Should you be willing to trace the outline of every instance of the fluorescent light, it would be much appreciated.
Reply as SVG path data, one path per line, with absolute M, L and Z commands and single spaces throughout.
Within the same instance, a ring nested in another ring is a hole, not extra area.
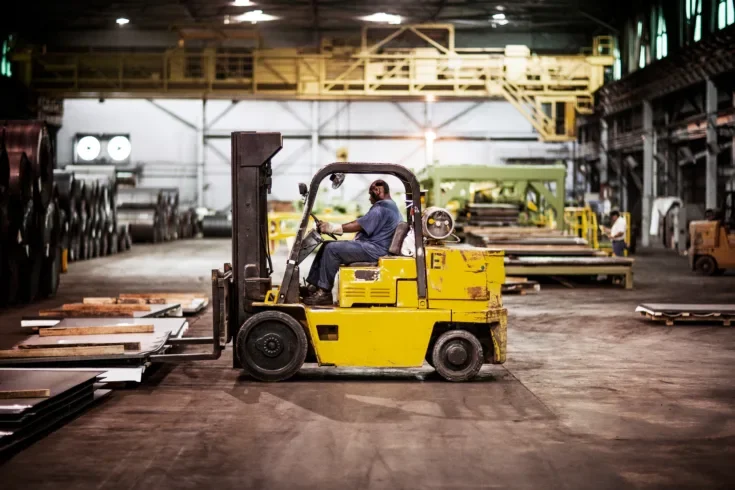
M 400 24 L 402 20 L 401 16 L 397 15 L 380 12 L 368 16 L 362 17 L 363 20 L 371 22 L 393 24 Z
M 76 151 L 78 155 L 82 160 L 89 161 L 96 159 L 100 153 L 101 145 L 99 140 L 93 136 L 83 136 L 77 143 Z
M 501 25 L 505 25 L 509 23 L 509 21 L 505 19 L 501 20 L 496 21 L 497 24 L 503 26 Z
M 501 5 L 497 5 L 499 6 L 496 6 L 496 10 L 500 11 L 504 11 L 505 9 L 505 7 Z
M 436 134 L 434 131 L 430 130 L 424 133 L 425 139 L 428 141 L 434 141 L 436 138 Z
M 124 136 L 114 136 L 107 144 L 107 152 L 114 161 L 121 161 L 126 159 L 130 156 L 131 150 L 131 144 L 129 139 Z
M 250 11 L 243 14 L 235 17 L 238 22 L 250 22 L 254 24 L 258 22 L 270 21 L 275 19 L 277 17 L 266 14 L 264 14 L 262 10 L 253 10 L 255 11 Z
M 122 26 L 129 23 L 130 22 L 129 19 L 122 17 L 117 19 L 116 18 L 116 23 L 120 26 Z
M 255 4 L 252 1 L 248 0 L 234 0 L 231 4 L 231 5 L 241 7 L 245 7 L 250 6 Z
M 506 18 L 505 14 L 503 13 L 497 13 L 492 16 L 492 18 L 495 20 L 505 20 Z

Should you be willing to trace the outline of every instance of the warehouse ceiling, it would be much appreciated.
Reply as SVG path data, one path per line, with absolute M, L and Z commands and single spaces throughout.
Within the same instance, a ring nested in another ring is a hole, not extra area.
M 364 18 L 379 13 L 401 16 L 401 24 L 434 22 L 451 23 L 460 29 L 500 30 L 510 32 L 583 32 L 589 34 L 610 33 L 609 25 L 615 23 L 615 14 L 627 1 L 610 2 L 589 0 L 507 0 L 503 1 L 461 0 L 253 0 L 124 0 L 116 1 L 96 0 L 39 0 L 35 1 L 15 1 L 3 7 L 4 15 L 0 16 L 5 28 L 30 37 L 71 30 L 127 29 L 169 29 L 175 26 L 195 24 L 202 25 L 242 24 L 252 26 L 249 15 L 272 16 L 271 20 L 260 20 L 256 25 L 276 28 L 305 29 L 319 31 L 354 28 L 371 23 Z M 128 24 L 118 25 L 117 19 L 128 19 Z M 263 14 L 251 14 L 259 10 Z

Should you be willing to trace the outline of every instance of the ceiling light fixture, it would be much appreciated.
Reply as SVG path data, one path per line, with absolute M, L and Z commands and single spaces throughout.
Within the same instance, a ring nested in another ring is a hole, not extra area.
M 492 18 L 495 20 L 505 20 L 506 18 L 505 14 L 503 13 L 497 13 L 492 16 Z
M 234 17 L 238 22 L 250 22 L 255 25 L 258 22 L 271 21 L 276 19 L 277 17 L 268 14 L 264 14 L 262 10 L 253 10 L 255 11 L 250 11 L 238 16 Z
M 253 4 L 255 3 L 250 0 L 234 0 L 231 4 L 231 5 L 239 7 L 245 7 L 255 5 Z
M 504 20 L 497 20 L 496 23 L 497 24 L 502 26 L 507 24 L 510 22 L 506 19 L 502 19 Z
M 501 5 L 497 5 L 499 6 L 496 6 L 496 10 L 500 11 L 504 11 L 505 9 L 505 7 Z
M 362 17 L 363 20 L 371 22 L 392 24 L 394 25 L 401 24 L 402 20 L 401 16 L 397 15 L 380 12 L 368 16 Z
M 127 24 L 130 22 L 129 19 L 122 17 L 117 19 L 116 18 L 116 23 L 120 26 L 122 26 Z

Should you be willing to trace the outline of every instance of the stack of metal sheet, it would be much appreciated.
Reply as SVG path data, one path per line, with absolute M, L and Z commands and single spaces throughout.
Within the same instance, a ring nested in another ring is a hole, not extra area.
M 465 212 L 467 217 L 467 221 L 470 226 L 514 226 L 518 224 L 520 214 L 520 210 L 519 206 L 514 204 L 468 203 Z
M 0 369 L 0 455 L 4 457 L 27 444 L 34 438 L 57 426 L 62 422 L 76 415 L 98 399 L 109 394 L 109 390 L 95 387 L 99 372 L 80 372 L 57 370 Z

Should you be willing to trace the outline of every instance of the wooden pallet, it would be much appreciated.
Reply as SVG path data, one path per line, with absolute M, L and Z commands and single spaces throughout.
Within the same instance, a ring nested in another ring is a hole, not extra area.
M 721 309 L 716 305 L 682 305 L 676 308 L 657 308 L 657 306 L 670 306 L 668 305 L 644 305 L 637 306 L 636 311 L 643 317 L 652 321 L 663 322 L 668 326 L 672 326 L 676 323 L 718 323 L 724 326 L 731 326 L 735 321 L 735 314 L 730 306 L 723 304 Z

